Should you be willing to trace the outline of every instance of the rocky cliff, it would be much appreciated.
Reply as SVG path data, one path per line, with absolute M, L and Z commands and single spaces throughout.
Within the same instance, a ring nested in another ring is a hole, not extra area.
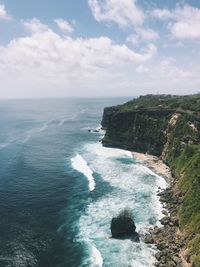
M 139 152 L 147 153 L 159 156 L 162 152 L 165 144 L 167 140 L 166 138 L 165 131 L 167 127 L 168 122 L 174 112 L 173 110 L 167 109 L 166 110 L 158 109 L 153 110 L 147 109 L 141 109 L 129 111 L 116 110 L 112 114 L 109 109 L 105 109 L 104 118 L 102 124 L 106 129 L 106 134 L 103 140 L 103 145 L 113 147 L 117 147 L 132 150 Z
M 155 95 L 149 95 L 140 97 L 122 105 L 113 107 L 105 108 L 102 123 L 102 127 L 106 129 L 106 134 L 102 141 L 103 146 L 116 147 L 159 156 L 165 163 L 169 165 L 175 178 L 172 191 L 175 198 L 179 195 L 179 202 L 177 215 L 179 220 L 179 227 L 183 237 L 184 243 L 182 246 L 186 260 L 194 267 L 200 267 L 200 94 L 187 96 Z

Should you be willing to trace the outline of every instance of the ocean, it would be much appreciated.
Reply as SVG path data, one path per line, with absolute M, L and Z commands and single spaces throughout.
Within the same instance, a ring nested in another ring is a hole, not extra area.
M 104 107 L 126 102 L 129 98 L 87 99 L 76 99 L 0 100 L 0 261 L 0 267 L 105 267 L 149 267 L 154 266 L 154 247 L 147 246 L 142 240 L 149 227 L 159 224 L 159 220 L 162 216 L 162 206 L 156 194 L 157 190 L 167 186 L 165 180 L 131 157 L 131 153 L 124 150 L 102 147 L 101 140 L 104 134 L 100 127 Z M 137 230 L 141 237 L 141 243 L 135 243 L 130 240 L 111 239 L 110 224 L 112 217 L 117 215 L 125 208 L 130 208 L 133 212 Z

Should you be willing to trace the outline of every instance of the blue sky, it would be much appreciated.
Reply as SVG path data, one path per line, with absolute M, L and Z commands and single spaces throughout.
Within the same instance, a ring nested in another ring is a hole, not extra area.
M 110 96 L 132 96 L 150 93 L 161 93 L 186 94 L 200 92 L 200 1 L 149 0 L 144 0 L 33 0 L 5 0 L 0 2 L 0 98 L 31 97 Z

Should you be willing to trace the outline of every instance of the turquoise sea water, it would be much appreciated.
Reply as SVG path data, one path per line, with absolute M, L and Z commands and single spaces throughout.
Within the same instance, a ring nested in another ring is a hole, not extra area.
M 156 175 L 133 159 L 130 153 L 122 150 L 102 147 L 100 141 L 104 132 L 88 132 L 88 129 L 99 129 L 104 107 L 125 102 L 126 98 L 116 99 L 62 99 L 46 100 L 0 100 L 0 226 L 0 267 L 69 267 L 90 266 L 94 267 L 107 266 L 114 267 L 139 266 L 154 266 L 154 250 L 143 243 L 134 243 L 129 240 L 115 240 L 110 238 L 110 222 L 113 216 L 117 215 L 121 209 L 129 206 L 133 211 L 138 232 L 142 237 L 149 227 L 156 224 L 161 216 L 161 206 L 156 195 L 156 189 L 166 186 L 164 179 Z

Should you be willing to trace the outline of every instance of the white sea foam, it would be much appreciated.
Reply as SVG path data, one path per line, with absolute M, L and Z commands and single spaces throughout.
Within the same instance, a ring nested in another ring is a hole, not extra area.
M 64 119 L 63 119 L 59 122 L 58 126 L 63 126 L 64 124 L 67 120 L 65 117 Z
M 152 207 L 157 215 L 158 220 L 157 221 L 156 225 L 159 226 L 161 226 L 160 219 L 164 216 L 162 212 L 164 209 L 163 205 L 159 200 L 159 196 L 157 195 L 157 191 L 164 190 L 168 185 L 168 184 L 165 179 L 161 176 L 156 174 L 151 170 L 148 167 L 141 165 L 141 168 L 151 175 L 155 177 L 155 179 L 156 191 L 155 189 L 153 193 L 152 191 L 152 201 L 151 203 Z
M 46 130 L 51 122 L 50 120 L 49 122 L 45 122 L 41 127 L 37 127 L 32 129 L 28 131 L 24 140 L 23 139 L 23 143 L 25 143 L 31 139 L 34 135 L 44 131 Z
M 103 265 L 103 260 L 102 256 L 100 252 L 95 246 L 91 244 L 91 259 L 90 257 L 91 263 L 91 267 L 102 267 Z
M 90 110 L 88 108 L 84 108 L 79 111 L 81 112 L 79 113 L 84 114 L 88 111 Z
M 98 134 L 101 139 L 103 138 L 105 134 L 105 130 L 103 130 L 101 125 L 100 124 L 97 126 L 90 126 L 81 128 L 82 131 L 87 131 L 91 133 L 92 134 Z
M 0 150 L 4 149 L 5 148 L 10 144 L 8 143 L 1 143 L 0 146 Z
M 93 172 L 88 165 L 84 158 L 79 154 L 78 154 L 73 158 L 71 159 L 72 165 L 73 168 L 79 172 L 83 174 L 87 177 L 89 185 L 89 190 L 92 191 L 95 189 L 95 180 L 93 176 Z
M 142 236 L 147 232 L 149 227 L 158 224 L 161 217 L 163 208 L 156 194 L 158 187 L 166 188 L 166 184 L 165 180 L 151 171 L 151 170 L 137 163 L 131 162 L 132 156 L 130 152 L 123 150 L 103 147 L 99 142 L 95 144 L 88 144 L 81 153 L 85 160 L 90 163 L 90 166 L 94 172 L 99 174 L 105 182 L 111 186 L 112 190 L 107 194 L 89 204 L 84 214 L 80 217 L 79 224 L 80 233 L 79 234 L 79 239 L 87 244 L 89 240 L 101 253 L 103 260 L 107 266 L 126 266 L 153 267 L 155 262 L 153 255 L 155 253 L 154 249 L 149 247 L 142 241 L 138 244 L 128 240 L 122 240 L 110 239 L 110 220 L 119 213 L 119 211 L 127 207 L 133 210 L 138 233 Z M 90 258 L 92 259 L 93 253 L 91 249 Z
M 77 117 L 79 113 L 77 112 L 68 117 L 66 117 L 60 120 L 60 122 L 58 124 L 59 127 L 63 126 L 65 123 L 65 122 L 74 121 Z
M 101 135 L 105 135 L 105 130 L 103 130 L 101 124 L 100 124 L 96 127 L 94 127 L 94 133 L 96 131 Z

